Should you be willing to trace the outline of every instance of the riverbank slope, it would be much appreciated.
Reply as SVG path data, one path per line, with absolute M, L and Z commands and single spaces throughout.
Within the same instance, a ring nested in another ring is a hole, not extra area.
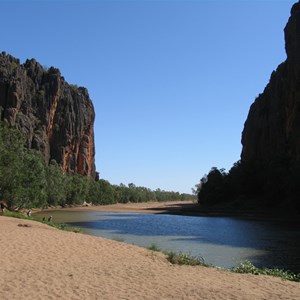
M 300 291 L 300 284 L 273 277 L 244 274 L 238 274 L 211 268 L 171 265 L 162 254 L 132 245 L 76 233 L 60 231 L 47 225 L 29 220 L 24 220 L 5 217 L 0 217 L 0 275 L 1 299 L 128 299 L 299 299 Z

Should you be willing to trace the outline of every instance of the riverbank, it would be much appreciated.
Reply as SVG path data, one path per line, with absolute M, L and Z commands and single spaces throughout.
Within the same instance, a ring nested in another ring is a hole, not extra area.
M 59 209 L 70 211 L 93 211 L 104 212 L 127 213 L 149 213 L 147 214 L 170 213 L 181 214 L 183 210 L 188 208 L 191 209 L 195 208 L 199 205 L 191 201 L 172 201 L 168 202 L 154 202 L 132 203 L 121 203 L 106 205 L 96 205 L 98 206 L 91 205 L 75 207 L 55 208 L 50 208 L 46 210 L 55 210 Z
M 262 211 L 251 209 L 245 210 L 239 210 L 215 208 L 203 207 L 199 206 L 197 202 L 189 201 L 171 201 L 169 202 L 157 202 L 135 203 L 127 203 L 125 204 L 121 203 L 106 205 L 99 205 L 95 206 L 93 205 L 74 207 L 64 207 L 66 208 L 56 207 L 49 208 L 45 211 L 54 210 L 79 211 L 94 211 L 103 212 L 126 213 L 139 213 L 162 214 L 171 214 L 193 216 L 218 217 L 231 217 L 243 219 L 255 220 L 281 221 L 295 223 L 300 223 L 299 215 L 285 214 L 278 212 Z
M 61 231 L 38 222 L 4 217 L 0 217 L 0 247 L 1 251 L 0 262 L 0 275 L 1 299 L 131 299 L 299 299 L 300 291 L 300 284 L 268 276 L 258 276 L 247 274 L 238 274 L 212 268 L 171 265 L 162 253 L 158 253 L 139 247 L 119 242 L 76 233 Z

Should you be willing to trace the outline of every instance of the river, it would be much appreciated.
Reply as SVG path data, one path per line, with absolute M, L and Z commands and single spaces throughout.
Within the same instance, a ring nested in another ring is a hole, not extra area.
M 203 257 L 206 263 L 223 268 L 230 268 L 246 260 L 250 261 L 258 267 L 277 267 L 296 272 L 300 272 L 300 229 L 298 225 L 284 222 L 244 220 L 235 218 L 223 217 L 181 216 L 175 215 L 159 214 L 118 213 L 98 212 L 53 211 L 36 213 L 34 218 L 39 218 L 53 216 L 53 222 L 64 223 L 68 225 L 82 228 L 84 233 L 146 247 L 154 244 L 163 250 L 177 252 L 181 251 L 187 254 Z

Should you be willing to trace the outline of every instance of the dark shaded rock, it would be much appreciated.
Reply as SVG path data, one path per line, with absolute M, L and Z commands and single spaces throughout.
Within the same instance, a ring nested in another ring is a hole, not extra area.
M 269 205 L 278 205 L 283 208 L 287 207 L 294 208 L 300 212 L 300 189 L 299 185 L 300 175 L 300 0 L 291 8 L 291 15 L 284 30 L 285 36 L 285 45 L 287 56 L 286 61 L 279 65 L 276 71 L 272 73 L 269 83 L 251 106 L 244 128 L 242 135 L 242 146 L 241 161 L 244 166 L 249 166 L 253 175 L 249 176 L 248 182 L 256 182 L 252 186 L 252 190 L 256 189 Z
M 92 102 L 89 97 L 88 91 L 84 88 L 68 84 L 61 75 L 59 70 L 52 67 L 46 70 L 34 59 L 28 60 L 23 64 L 17 59 L 3 52 L 0 55 L 0 105 L 2 108 L 1 119 L 6 119 L 9 124 L 17 128 L 26 134 L 27 138 L 27 146 L 43 152 L 45 159 L 48 163 L 53 159 L 57 161 L 62 167 L 64 171 L 72 173 L 76 172 L 83 175 L 96 176 L 94 158 L 95 154 L 94 143 L 94 123 L 95 115 Z
M 299 161 L 300 157 L 300 4 L 298 1 L 291 10 L 291 16 L 285 28 L 285 35 L 287 58 L 285 62 L 278 66 L 277 70 L 272 73 L 270 80 L 263 93 L 259 95 L 255 101 L 251 106 L 244 128 L 242 135 L 242 143 L 243 147 L 241 157 L 242 161 L 257 160 L 261 160 L 267 162 L 280 157 L 286 157 L 292 161 Z

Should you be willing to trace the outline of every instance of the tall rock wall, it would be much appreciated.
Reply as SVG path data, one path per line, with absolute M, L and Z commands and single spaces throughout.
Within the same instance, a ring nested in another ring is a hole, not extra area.
M 94 124 L 95 114 L 92 102 L 89 96 L 87 89 L 68 84 L 61 75 L 59 70 L 52 67 L 47 70 L 43 68 L 40 64 L 33 59 L 27 61 L 21 65 L 19 60 L 3 52 L 0 55 L 0 95 L 1 119 L 6 120 L 11 125 L 17 128 L 26 134 L 28 147 L 36 149 L 43 153 L 47 162 L 49 162 L 53 159 L 57 161 L 65 172 L 74 173 L 95 177 L 95 162 L 94 158 L 95 154 L 94 143 Z
M 263 162 L 265 166 L 274 160 L 285 160 L 291 163 L 300 161 L 300 1 L 291 8 L 291 15 L 284 30 L 285 34 L 285 46 L 287 55 L 287 59 L 272 74 L 269 83 L 262 94 L 260 94 L 251 107 L 246 121 L 242 135 L 242 146 L 241 161 L 259 161 Z

